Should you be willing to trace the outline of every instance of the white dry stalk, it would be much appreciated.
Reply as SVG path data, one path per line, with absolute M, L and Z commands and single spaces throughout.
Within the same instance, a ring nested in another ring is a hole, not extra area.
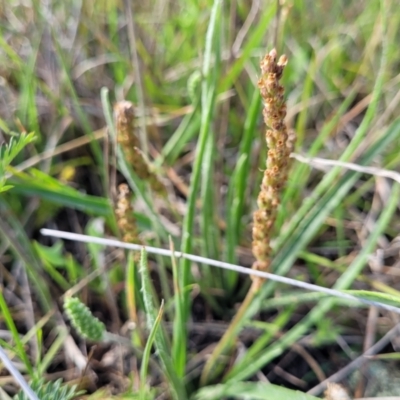
M 0 345 L 0 358 L 4 365 L 8 370 L 21 387 L 24 392 L 30 400 L 39 400 L 37 396 L 21 374 L 8 357 L 6 353 Z
M 372 306 L 371 305 L 400 314 L 400 308 L 382 303 L 357 297 L 337 290 L 323 287 L 274 274 L 224 262 L 206 258 L 195 255 L 153 247 L 136 244 L 127 243 L 112 239 L 107 239 L 62 231 L 47 229 L 41 229 L 41 235 L 48 236 L 88 243 L 94 243 L 106 246 L 111 246 L 140 251 L 143 247 L 149 253 L 171 257 L 173 255 L 177 258 L 184 258 L 196 262 L 200 264 L 204 264 L 234 271 L 252 276 L 256 276 L 285 284 L 302 288 L 311 291 L 325 293 L 332 296 L 359 302 Z
M 325 170 L 324 166 L 331 167 L 336 167 L 336 166 L 355 171 L 376 176 L 381 177 L 387 178 L 391 179 L 400 183 L 400 174 L 394 171 L 379 168 L 375 167 L 369 167 L 351 163 L 334 160 L 319 158 L 315 157 L 311 158 L 308 158 L 299 154 L 291 153 L 290 157 L 293 158 L 302 163 L 308 164 L 317 169 Z

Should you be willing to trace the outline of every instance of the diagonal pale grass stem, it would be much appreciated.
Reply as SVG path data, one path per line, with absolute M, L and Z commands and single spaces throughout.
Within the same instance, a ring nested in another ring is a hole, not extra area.
M 140 251 L 144 248 L 147 253 L 186 259 L 200 264 L 208 265 L 229 270 L 248 275 L 251 275 L 270 280 L 316 292 L 320 292 L 328 294 L 332 296 L 359 302 L 369 305 L 373 305 L 400 314 L 400 308 L 379 302 L 370 300 L 333 289 L 327 288 L 274 274 L 268 272 L 260 271 L 241 266 L 207 258 L 191 254 L 183 253 L 179 251 L 173 251 L 165 249 L 137 244 L 127 243 L 117 240 L 100 238 L 87 235 L 73 233 L 49 229 L 41 229 L 41 235 L 88 243 L 95 243 L 103 245 L 124 248 L 130 250 Z M 397 297 L 393 296 L 393 301 L 400 301 Z
M 27 397 L 31 400 L 39 400 L 39 399 L 36 395 L 32 389 L 25 380 L 24 378 L 8 357 L 7 355 L 1 346 L 0 347 L 0 358 L 2 362 L 8 370 L 19 384 Z

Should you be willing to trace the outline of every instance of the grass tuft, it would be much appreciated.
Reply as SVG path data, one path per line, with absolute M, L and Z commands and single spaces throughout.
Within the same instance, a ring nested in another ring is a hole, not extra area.
M 92 398 L 190 399 L 199 398 L 309 398 L 324 393 L 328 381 L 338 379 L 351 397 L 394 396 L 398 393 L 373 393 L 363 376 L 369 374 L 374 361 L 360 355 L 386 351 L 377 356 L 395 376 L 399 367 L 388 360 L 397 356 L 390 341 L 396 331 L 399 292 L 397 282 L 399 214 L 398 210 L 400 151 L 398 52 L 399 15 L 396 2 L 386 0 L 313 2 L 308 4 L 295 0 L 282 2 L 202 0 L 196 1 L 104 2 L 6 1 L 0 5 L 0 311 L 2 374 L 0 397 L 23 396 L 19 384 L 29 393 L 25 381 L 42 381 L 34 390 L 59 391 L 65 399 L 79 395 L 69 388 L 77 384 Z M 62 307 L 63 299 L 79 295 L 84 326 L 95 323 L 95 344 L 71 328 Z M 66 235 L 53 238 L 43 229 L 92 235 L 72 242 Z M 288 56 L 289 63 L 272 53 L 263 58 L 272 47 Z M 262 117 L 262 105 L 269 133 L 265 139 Z M 139 246 L 121 248 L 117 238 Z M 292 130 L 298 137 L 294 148 L 290 139 Z M 362 374 L 349 376 L 355 364 Z

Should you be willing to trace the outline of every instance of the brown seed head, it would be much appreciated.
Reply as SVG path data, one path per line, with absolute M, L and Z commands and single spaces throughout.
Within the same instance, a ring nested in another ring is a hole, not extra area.
M 280 83 L 284 68 L 288 61 L 286 56 L 281 56 L 277 62 L 277 52 L 273 48 L 263 59 L 260 63 L 262 75 L 258 82 L 259 89 L 264 102 L 263 116 L 268 129 L 266 133 L 266 140 L 268 148 L 266 167 L 257 202 L 259 209 L 254 213 L 253 236 L 253 253 L 256 259 L 253 268 L 266 271 L 269 267 L 272 249 L 270 245 L 271 235 L 280 202 L 280 194 L 286 182 L 288 170 L 290 164 L 289 154 L 293 150 L 294 140 L 293 135 L 289 136 L 284 119 L 286 115 L 286 105 L 284 99 L 284 89 Z M 262 282 L 261 278 L 255 278 Z

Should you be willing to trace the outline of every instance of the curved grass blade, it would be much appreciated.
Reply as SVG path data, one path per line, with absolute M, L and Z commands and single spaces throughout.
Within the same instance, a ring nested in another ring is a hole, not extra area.
M 66 185 L 39 170 L 31 169 L 31 175 L 21 172 L 15 171 L 15 177 L 11 181 L 14 187 L 14 191 L 19 194 L 23 194 L 27 196 L 38 196 L 51 202 L 85 212 L 92 215 L 96 215 L 111 218 L 113 215 L 109 201 L 103 198 L 85 194 Z
M 225 258 L 228 263 L 236 263 L 236 257 L 235 252 L 242 230 L 240 224 L 244 211 L 244 200 L 247 193 L 246 189 L 250 168 L 250 155 L 252 142 L 254 138 L 255 127 L 260 114 L 261 104 L 261 98 L 259 90 L 255 90 L 253 96 L 244 126 L 244 131 L 239 150 L 238 161 L 229 184 L 226 209 L 228 210 L 226 236 L 226 251 Z M 231 291 L 235 285 L 238 277 L 236 273 L 229 272 L 224 274 L 226 284 L 228 291 Z
M 8 328 L 12 335 L 13 339 L 15 343 L 15 347 L 14 351 L 23 362 L 30 376 L 33 376 L 34 371 L 32 365 L 29 360 L 29 359 L 22 342 L 17 328 L 14 322 L 10 311 L 4 298 L 2 290 L 0 290 L 0 306 L 1 314 Z
M 156 336 L 157 331 L 159 328 L 160 323 L 162 319 L 164 308 L 164 303 L 162 300 L 159 311 L 152 327 L 149 334 L 143 354 L 142 362 L 140 370 L 140 379 L 139 400 L 146 400 L 147 398 L 148 390 L 146 384 L 146 380 L 148 367 L 150 359 L 152 346 Z
M 156 348 L 165 374 L 167 378 L 167 382 L 170 387 L 171 393 L 174 399 L 179 400 L 187 398 L 183 382 L 178 376 L 171 358 L 168 344 L 167 343 L 165 332 L 163 331 L 162 326 L 159 326 L 157 330 L 155 331 L 154 342 Z M 140 271 L 143 296 L 147 320 L 147 325 L 150 330 L 155 326 L 157 319 L 158 311 L 154 304 L 154 299 L 152 295 L 153 292 L 147 264 L 147 256 L 144 248 L 141 252 L 140 267 Z
M 376 117 L 380 98 L 382 94 L 383 87 L 385 80 L 385 73 L 388 61 L 388 42 L 387 38 L 388 18 L 385 0 L 380 1 L 381 6 L 382 24 L 384 31 L 382 43 L 382 51 L 380 59 L 380 66 L 378 75 L 373 89 L 371 101 L 368 107 L 365 115 L 353 138 L 340 158 L 340 161 L 348 161 L 352 156 L 364 139 L 371 126 L 373 119 Z M 297 226 L 303 219 L 321 195 L 322 196 L 334 183 L 341 172 L 341 167 L 336 167 L 328 172 L 314 190 L 310 197 L 305 200 L 300 208 L 290 222 L 289 226 L 279 237 L 276 244 L 275 249 L 279 249 L 292 233 Z
M 281 354 L 285 349 L 296 341 L 307 332 L 309 328 L 324 316 L 335 303 L 335 299 L 328 298 L 323 300 L 300 322 L 275 343 L 268 348 L 259 353 L 259 357 L 254 357 L 254 362 L 251 364 L 239 364 L 232 369 L 226 378 L 228 380 L 241 380 L 245 379 L 253 374 L 273 359 Z M 368 239 L 360 253 L 347 269 L 345 273 L 338 279 L 334 287 L 336 289 L 347 289 L 361 272 L 365 266 L 369 255 L 372 253 L 380 236 L 387 227 L 393 214 L 396 209 L 400 192 L 400 186 L 396 183 L 393 188 L 390 198 L 386 207 L 383 211 L 377 222 L 376 227 Z
M 243 47 L 240 55 L 227 73 L 220 85 L 219 90 L 221 92 L 225 91 L 230 88 L 243 70 L 245 64 L 253 54 L 255 48 L 259 47 L 261 42 L 265 37 L 266 31 L 271 22 L 276 14 L 276 2 L 271 2 L 268 7 L 264 7 L 258 24 L 251 33 L 246 43 Z
M 282 226 L 288 204 L 290 201 L 297 205 L 298 194 L 301 193 L 310 175 L 310 167 L 304 164 L 301 164 L 292 169 L 289 179 L 291 183 L 285 191 L 282 200 L 281 206 L 278 212 L 277 223 L 277 230 Z M 354 89 L 341 104 L 335 115 L 323 126 L 317 138 L 313 142 L 310 148 L 307 152 L 308 157 L 314 157 L 322 147 L 325 142 L 332 131 L 336 127 L 344 113 L 346 112 L 357 94 Z
M 170 165 L 174 164 L 174 163 L 179 156 L 185 145 L 195 136 L 198 131 L 200 127 L 200 123 L 201 117 L 198 111 L 198 106 L 196 105 L 192 113 L 185 115 L 185 116 L 176 131 L 172 135 L 164 146 L 159 157 L 155 161 L 155 165 L 161 166 L 164 160 Z
M 204 57 L 201 105 L 201 123 L 199 139 L 196 150 L 196 156 L 191 177 L 190 192 L 187 206 L 187 210 L 183 224 L 181 251 L 186 253 L 190 253 L 192 249 L 194 220 L 196 208 L 197 193 L 199 188 L 201 176 L 201 171 L 211 125 L 216 94 L 216 90 L 213 78 L 212 63 L 212 57 L 214 50 L 215 36 L 220 33 L 218 27 L 220 23 L 222 0 L 214 0 L 207 33 Z M 183 376 L 186 363 L 186 324 L 190 302 L 189 297 L 189 293 L 185 292 L 182 305 L 183 315 L 183 324 L 180 326 L 174 325 L 174 338 L 180 337 L 185 339 L 179 342 L 173 340 L 173 358 L 176 365 L 179 376 Z M 184 289 L 189 284 L 189 278 L 190 262 L 187 260 L 182 260 L 180 267 L 180 287 Z M 183 330 L 179 335 L 175 330 Z

